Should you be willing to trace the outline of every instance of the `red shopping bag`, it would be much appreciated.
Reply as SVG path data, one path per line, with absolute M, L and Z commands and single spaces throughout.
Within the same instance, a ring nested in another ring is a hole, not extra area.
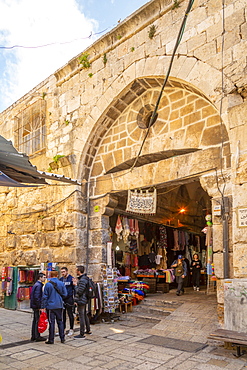
M 48 320 L 46 312 L 41 312 L 38 324 L 38 331 L 39 333 L 43 333 L 47 328 L 48 324 Z

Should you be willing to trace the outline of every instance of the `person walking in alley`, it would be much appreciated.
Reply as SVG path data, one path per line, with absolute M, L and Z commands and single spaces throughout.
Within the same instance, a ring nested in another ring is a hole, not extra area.
M 49 335 L 48 340 L 44 343 L 49 344 L 54 344 L 55 328 L 55 319 L 58 326 L 61 343 L 65 343 L 64 326 L 62 318 L 63 312 L 63 301 L 67 296 L 67 291 L 64 284 L 58 279 L 58 271 L 51 271 L 51 278 L 45 285 L 42 303 L 42 309 L 46 309 L 49 323 Z
M 193 259 L 191 264 L 192 272 L 192 282 L 194 290 L 200 291 L 200 274 L 202 266 L 202 264 L 200 260 L 199 261 L 199 256 L 197 253 L 193 255 Z
M 84 266 L 77 266 L 77 269 L 78 283 L 76 279 L 72 279 L 75 286 L 75 303 L 76 303 L 79 315 L 80 323 L 80 334 L 73 337 L 78 339 L 80 339 L 78 338 L 85 339 L 85 327 L 86 329 L 86 334 L 91 334 L 90 328 L 90 324 L 88 316 L 86 310 L 86 306 L 88 302 L 87 291 L 89 278 L 88 277 L 84 272 L 85 271 Z
M 74 316 L 73 312 L 74 308 L 74 295 L 75 287 L 73 283 L 73 278 L 68 272 L 68 268 L 66 267 L 62 267 L 61 270 L 62 277 L 59 280 L 63 282 L 67 291 L 67 296 L 64 300 L 64 308 L 63 315 L 64 331 L 66 327 L 66 312 L 68 313 L 70 328 L 69 333 L 68 331 L 68 336 L 72 336 L 74 333 Z
M 178 296 L 182 293 L 184 293 L 184 289 L 183 284 L 185 276 L 187 276 L 187 266 L 184 260 L 182 255 L 178 255 L 177 259 L 172 263 L 171 268 L 174 268 L 175 270 L 175 275 L 177 284 L 178 284 L 176 293 Z
M 43 290 L 43 284 L 45 281 L 45 274 L 39 272 L 37 281 L 34 285 L 31 292 L 30 301 L 30 307 L 32 308 L 33 312 L 33 317 L 31 335 L 31 341 L 35 341 L 37 342 L 46 340 L 45 338 L 40 336 L 40 334 L 38 330 L 38 325 L 40 314 L 42 302 Z

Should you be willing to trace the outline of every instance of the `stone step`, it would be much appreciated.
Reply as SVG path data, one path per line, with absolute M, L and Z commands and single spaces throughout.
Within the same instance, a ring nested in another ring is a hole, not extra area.
M 181 306 L 182 302 L 168 301 L 164 300 L 150 299 L 147 297 L 139 304 L 147 306 L 159 307 L 168 308 L 166 309 L 174 308 L 176 309 Z
M 133 312 L 139 312 L 152 313 L 161 314 L 165 313 L 169 314 L 175 311 L 177 309 L 175 308 L 168 308 L 159 306 L 159 307 L 154 306 L 150 306 L 144 305 L 139 304 L 138 306 L 133 306 Z
M 155 316 L 150 314 L 150 315 L 143 313 L 144 314 L 140 313 L 130 312 L 132 313 L 126 313 L 126 319 L 133 319 L 137 320 L 150 322 L 155 324 L 159 323 L 162 319 L 162 317 L 160 316 Z M 164 319 L 164 316 L 163 317 Z

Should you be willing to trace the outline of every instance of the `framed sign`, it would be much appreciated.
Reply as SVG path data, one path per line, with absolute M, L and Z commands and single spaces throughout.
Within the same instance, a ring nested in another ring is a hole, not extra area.
M 245 207 L 239 207 L 237 210 L 238 227 L 247 227 L 247 206 Z

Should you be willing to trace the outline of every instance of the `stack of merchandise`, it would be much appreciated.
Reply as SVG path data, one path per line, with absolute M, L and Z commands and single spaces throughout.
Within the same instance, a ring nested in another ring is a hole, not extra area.
M 103 267 L 103 296 L 104 308 L 104 312 L 111 313 L 115 313 L 117 308 L 118 308 L 119 303 L 118 298 L 118 285 L 117 280 L 118 278 L 117 273 L 117 269 L 115 268 L 111 268 Z

